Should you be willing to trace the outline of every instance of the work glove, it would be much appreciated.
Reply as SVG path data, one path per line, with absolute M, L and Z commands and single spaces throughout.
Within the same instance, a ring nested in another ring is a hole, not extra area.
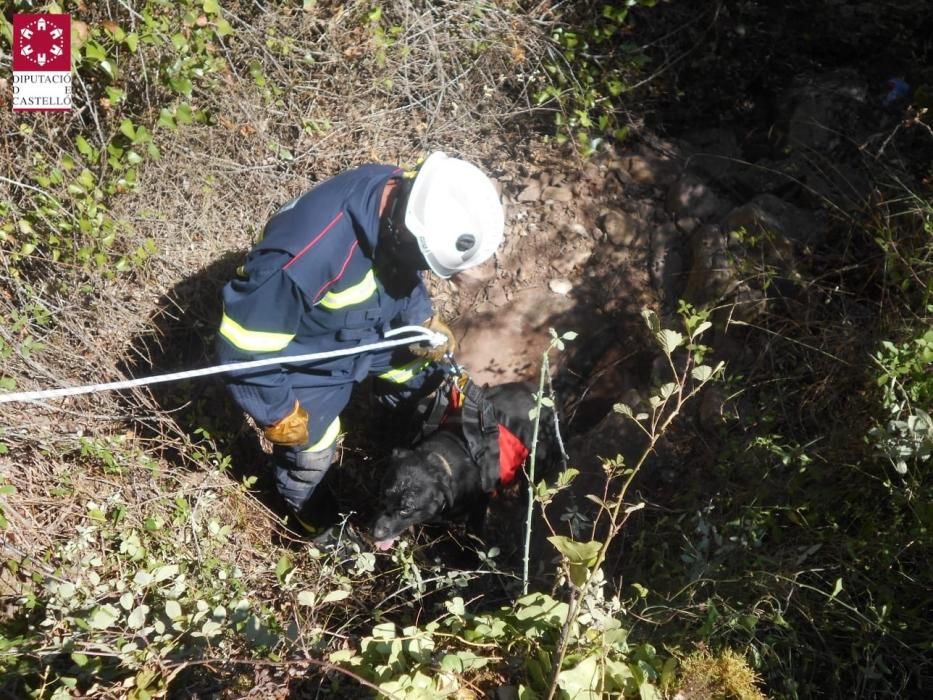
M 275 444 L 292 447 L 300 446 L 308 442 L 309 438 L 308 425 L 309 416 L 306 410 L 302 408 L 296 399 L 293 410 L 286 416 L 271 426 L 264 428 L 263 433 L 266 439 Z
M 441 319 L 437 314 L 436 314 L 422 325 L 435 332 L 445 335 L 447 339 L 446 342 L 435 347 L 431 347 L 425 344 L 412 344 L 409 348 L 412 353 L 416 355 L 435 362 L 439 361 L 444 358 L 446 353 L 455 353 L 457 345 L 453 332 Z

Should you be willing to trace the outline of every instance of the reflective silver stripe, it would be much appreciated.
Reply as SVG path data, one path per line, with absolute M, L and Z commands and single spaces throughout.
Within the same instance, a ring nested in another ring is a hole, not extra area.
M 303 452 L 315 452 L 322 451 L 330 447 L 336 440 L 340 432 L 340 420 L 338 415 L 326 430 L 322 438 Z
M 256 331 L 247 330 L 233 320 L 224 313 L 219 329 L 219 333 L 239 349 L 250 352 L 272 352 L 281 350 L 287 346 L 295 336 L 293 334 Z
M 427 360 L 418 358 L 400 367 L 394 368 L 386 372 L 379 375 L 379 378 L 395 383 L 402 384 L 410 380 L 424 369 L 431 363 Z
M 359 283 L 339 292 L 329 292 L 323 297 L 319 303 L 323 306 L 330 309 L 338 309 L 361 303 L 373 295 L 377 289 L 374 273 L 371 269 Z

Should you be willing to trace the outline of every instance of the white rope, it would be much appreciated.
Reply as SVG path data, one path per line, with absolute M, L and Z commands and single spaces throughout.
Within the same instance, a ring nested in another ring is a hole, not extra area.
M 191 378 L 254 368 L 276 364 L 292 364 L 305 363 L 364 352 L 400 346 L 427 340 L 433 348 L 447 341 L 445 334 L 435 332 L 421 326 L 406 326 L 384 332 L 384 338 L 390 338 L 404 333 L 416 334 L 393 340 L 385 340 L 350 348 L 292 356 L 280 356 L 202 368 L 128 380 L 54 389 L 0 394 L 0 404 L 14 402 L 23 402 L 130 388 Z

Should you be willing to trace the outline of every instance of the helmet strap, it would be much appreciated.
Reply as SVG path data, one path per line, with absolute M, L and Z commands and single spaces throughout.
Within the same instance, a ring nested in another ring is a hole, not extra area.
M 428 268 L 412 235 L 407 230 L 404 222 L 407 203 L 415 180 L 410 177 L 403 177 L 398 179 L 387 211 L 382 220 L 381 226 L 380 245 L 387 257 L 392 258 L 395 263 L 415 269 L 420 270 Z

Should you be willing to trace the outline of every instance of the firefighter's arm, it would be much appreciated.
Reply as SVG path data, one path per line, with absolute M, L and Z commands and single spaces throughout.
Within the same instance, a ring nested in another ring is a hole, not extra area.
M 421 325 L 446 336 L 448 340 L 442 345 L 431 347 L 425 343 L 410 345 L 410 350 L 415 354 L 437 362 L 446 354 L 455 352 L 457 345 L 453 332 L 434 309 L 423 282 L 420 282 L 410 296 L 409 303 L 403 315 L 403 321 L 409 325 Z
M 283 261 L 287 261 L 287 254 L 271 251 L 260 256 L 250 258 L 246 266 L 245 275 L 230 282 L 223 290 L 224 311 L 216 343 L 218 359 L 223 363 L 246 361 L 286 354 L 298 326 L 303 309 L 303 296 L 288 275 L 281 272 Z M 295 412 L 296 399 L 287 376 L 278 364 L 251 370 L 242 370 L 224 375 L 228 388 L 236 403 L 263 427 L 275 426 Z
M 425 286 L 419 275 L 419 281 L 411 293 L 408 298 L 406 307 L 400 316 L 398 325 L 422 325 L 434 315 L 434 310 L 432 302 Z

